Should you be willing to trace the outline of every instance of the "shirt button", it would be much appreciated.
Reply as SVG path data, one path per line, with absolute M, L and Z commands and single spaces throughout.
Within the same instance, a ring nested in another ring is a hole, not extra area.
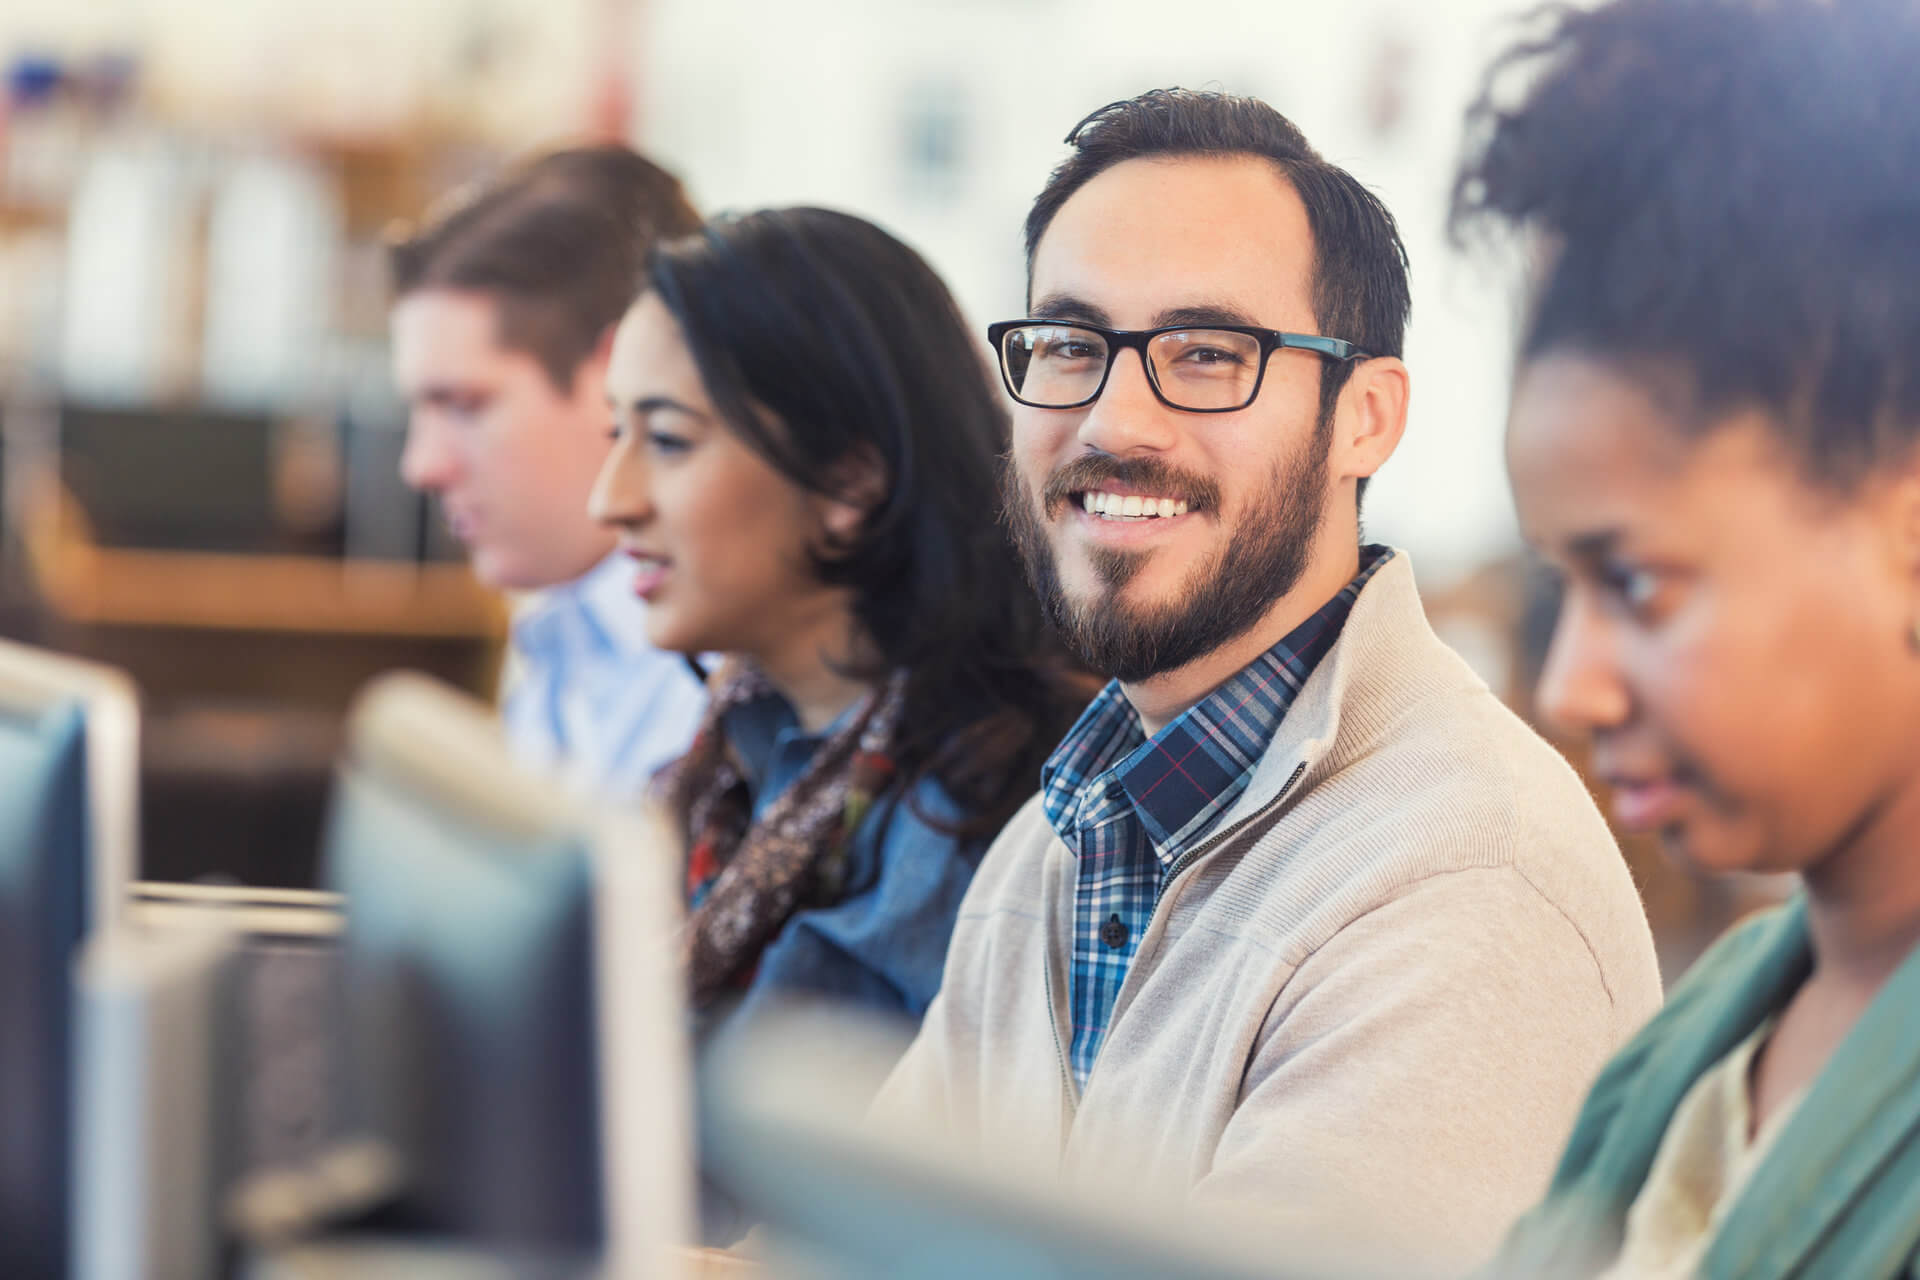
M 1107 948 L 1117 950 L 1127 942 L 1130 931 L 1115 912 L 1099 931 L 1100 940 Z

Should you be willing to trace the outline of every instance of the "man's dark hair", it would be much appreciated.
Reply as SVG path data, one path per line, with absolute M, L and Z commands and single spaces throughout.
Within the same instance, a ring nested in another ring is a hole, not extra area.
M 922 777 L 935 777 L 961 810 L 958 823 L 922 813 L 928 822 L 973 836 L 995 833 L 1032 791 L 1042 763 L 1093 691 L 1067 667 L 997 519 L 999 459 L 1008 449 L 1008 423 L 989 368 L 945 284 L 915 251 L 864 219 L 823 209 L 792 207 L 717 219 L 697 235 L 660 244 L 649 267 L 648 284 L 676 320 L 716 411 L 734 433 L 792 483 L 817 494 L 843 495 L 849 464 L 877 463 L 882 484 L 867 518 L 851 538 L 817 553 L 813 569 L 828 583 L 853 588 L 853 613 L 879 653 L 879 668 L 863 676 L 907 671 L 894 800 Z
M 1214 92 L 1172 88 L 1155 90 L 1103 107 L 1082 121 L 1066 138 L 1075 151 L 1053 170 L 1025 221 L 1025 245 L 1029 277 L 1039 243 L 1059 210 L 1075 192 L 1105 171 L 1125 161 L 1147 157 L 1247 156 L 1267 159 L 1293 187 L 1305 207 L 1314 242 L 1313 303 L 1320 333 L 1352 342 L 1374 355 L 1401 356 L 1410 307 L 1407 255 L 1393 217 L 1381 201 L 1348 172 L 1324 160 L 1292 123 L 1262 100 Z M 1324 425 L 1353 367 L 1350 362 L 1326 361 L 1321 375 L 1320 418 Z
M 553 152 L 534 159 L 461 201 L 413 235 L 390 246 L 390 265 L 396 299 L 427 288 L 473 290 L 497 299 L 501 345 L 534 355 L 557 388 L 569 389 L 579 367 L 624 313 L 642 282 L 646 255 L 656 240 L 696 230 L 701 223 L 675 176 L 623 146 L 609 144 Z
M 1909 456 L 1920 433 L 1920 13 L 1910 0 L 1621 0 L 1592 10 L 1556 6 L 1535 16 L 1541 30 L 1498 61 L 1470 115 L 1469 148 L 1453 193 L 1452 234 L 1463 244 L 1474 230 L 1518 231 L 1535 241 L 1543 267 L 1522 341 L 1522 359 L 1557 351 L 1581 353 L 1652 378 L 1679 401 L 1688 428 L 1703 431 L 1732 411 L 1760 408 L 1808 481 L 1841 494 L 1852 490 L 1880 463 Z

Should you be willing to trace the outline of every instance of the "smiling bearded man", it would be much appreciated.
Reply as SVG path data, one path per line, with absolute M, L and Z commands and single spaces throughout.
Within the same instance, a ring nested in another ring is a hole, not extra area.
M 1088 548 L 1089 561 L 1104 591 L 1099 601 L 1077 606 L 1068 599 L 1045 530 L 1070 503 L 1093 513 L 1087 495 L 1114 491 L 1181 496 L 1157 498 L 1183 514 L 1208 515 L 1220 509 L 1220 487 L 1202 475 L 1179 471 L 1155 458 L 1086 454 L 1066 463 L 1047 480 L 1038 505 L 1030 500 L 1014 468 L 1006 468 L 1005 510 L 1013 536 L 1047 617 L 1088 668 L 1123 682 L 1142 681 L 1155 673 L 1184 667 L 1241 635 L 1265 614 L 1275 598 L 1290 594 L 1305 570 L 1312 537 L 1326 501 L 1325 470 L 1331 443 L 1331 417 L 1324 416 L 1294 458 L 1277 463 L 1270 486 L 1218 553 L 1192 566 L 1172 605 L 1152 610 L 1127 604 L 1124 589 L 1147 564 L 1149 553 L 1104 546 Z M 1127 514 L 1123 507 L 1120 519 L 1172 518 L 1176 512 Z
M 1338 1251 L 1375 1263 L 1441 1268 L 1476 1262 L 1540 1190 L 1590 1077 L 1660 1002 L 1651 934 L 1618 850 L 1576 775 L 1431 633 L 1404 552 L 1360 542 L 1360 494 L 1404 431 L 1409 373 L 1398 357 L 1409 305 L 1405 255 L 1390 215 L 1361 184 L 1317 156 L 1293 126 L 1258 100 L 1172 90 L 1110 105 L 1083 122 L 1028 219 L 1029 315 L 988 329 L 1015 408 L 1005 513 L 1051 616 L 1084 661 L 1113 677 L 1045 765 L 1039 791 L 989 851 L 961 910 L 939 996 L 875 1110 L 889 1127 L 931 1123 L 993 1158 L 1115 1178 L 1159 1204 L 1245 1212 L 1299 1257 Z

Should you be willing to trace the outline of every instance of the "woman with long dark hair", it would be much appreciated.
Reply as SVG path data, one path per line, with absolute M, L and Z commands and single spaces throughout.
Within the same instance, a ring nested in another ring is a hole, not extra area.
M 797 208 L 732 217 L 655 251 L 642 292 L 617 330 L 607 379 L 616 440 L 591 504 L 633 559 L 653 643 L 689 654 L 722 653 L 706 721 L 665 787 L 687 835 L 688 972 L 694 1006 L 708 1012 L 782 993 L 815 993 L 918 1018 L 937 989 L 954 914 L 988 840 L 1036 786 L 1039 767 L 1086 692 L 1050 661 L 1044 625 L 997 518 L 999 466 L 1007 425 L 984 361 L 942 282 L 914 252 L 870 223 L 828 210 Z
M 1538 698 L 1543 711 L 1587 733 L 1622 824 L 1656 832 L 1671 854 L 1709 871 L 1792 873 L 1800 889 L 1787 904 L 1741 925 L 1691 968 L 1659 1015 L 1597 1078 L 1545 1201 L 1516 1229 L 1496 1269 L 1513 1276 L 1893 1277 L 1920 1267 L 1920 191 L 1920 12 L 1910 0 L 1619 0 L 1551 12 L 1543 33 L 1496 68 L 1494 90 L 1525 74 L 1526 93 L 1484 97 L 1455 209 L 1461 225 L 1523 232 L 1539 270 L 1516 378 L 1506 449 L 1523 528 L 1566 587 Z

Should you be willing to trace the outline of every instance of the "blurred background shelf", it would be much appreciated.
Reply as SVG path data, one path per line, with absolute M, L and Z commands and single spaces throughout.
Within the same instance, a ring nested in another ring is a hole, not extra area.
M 487 641 L 501 634 L 505 613 L 499 598 L 481 588 L 462 566 L 345 561 L 314 556 L 258 555 L 105 549 L 77 540 L 63 542 L 34 558 L 34 569 L 49 607 L 65 622 L 98 626 L 154 627 L 353 636 L 433 637 Z

